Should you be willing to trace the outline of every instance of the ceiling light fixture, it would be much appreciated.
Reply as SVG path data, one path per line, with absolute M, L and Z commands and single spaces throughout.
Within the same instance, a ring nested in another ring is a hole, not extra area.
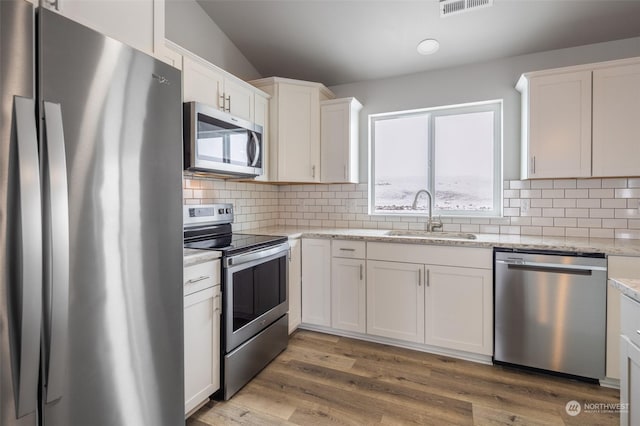
M 417 46 L 417 50 L 419 54 L 424 55 L 429 55 L 435 53 L 439 49 L 440 43 L 435 39 L 425 39 L 420 42 Z

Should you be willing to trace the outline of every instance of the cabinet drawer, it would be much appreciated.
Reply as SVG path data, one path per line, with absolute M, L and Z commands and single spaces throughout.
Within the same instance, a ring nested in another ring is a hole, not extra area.
M 621 303 L 621 328 L 622 334 L 628 337 L 635 345 L 640 346 L 640 303 L 633 300 L 626 296 L 622 296 Z
M 366 250 L 365 252 L 366 243 L 363 241 L 337 240 L 332 240 L 332 257 L 352 258 L 365 259 Z
M 214 260 L 190 266 L 184 269 L 184 296 L 203 289 L 219 285 L 221 281 L 220 276 L 220 260 Z

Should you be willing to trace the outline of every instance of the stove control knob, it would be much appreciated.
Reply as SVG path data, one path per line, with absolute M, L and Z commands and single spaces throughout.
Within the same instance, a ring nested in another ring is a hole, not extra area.
M 220 214 L 224 214 L 224 212 L 225 212 L 223 208 L 219 208 L 221 209 L 218 209 L 218 213 Z
M 231 213 L 231 208 L 226 208 L 226 213 L 229 214 Z

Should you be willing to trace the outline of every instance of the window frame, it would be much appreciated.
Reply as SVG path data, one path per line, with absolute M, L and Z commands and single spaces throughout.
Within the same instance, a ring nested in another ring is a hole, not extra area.
M 453 218 L 499 218 L 503 217 L 503 126 L 503 99 L 436 107 L 372 114 L 368 115 L 368 127 L 369 131 L 368 140 L 368 214 L 372 216 L 397 216 L 404 217 L 411 216 L 424 217 L 428 216 L 428 212 L 421 212 L 413 210 L 385 211 L 375 211 L 375 122 L 382 120 L 426 115 L 428 123 L 428 161 L 426 165 L 429 184 L 424 187 L 432 193 L 434 198 L 433 215 Z M 474 113 L 479 112 L 494 112 L 494 136 L 493 157 L 494 165 L 493 176 L 494 182 L 493 193 L 494 209 L 486 212 L 457 210 L 453 211 L 442 211 L 435 208 L 435 150 L 435 123 L 436 117 Z

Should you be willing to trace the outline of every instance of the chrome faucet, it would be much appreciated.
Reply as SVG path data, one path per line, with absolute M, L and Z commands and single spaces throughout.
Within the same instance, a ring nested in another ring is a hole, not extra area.
M 417 206 L 417 202 L 419 197 L 421 193 L 426 193 L 428 197 L 428 215 L 427 228 L 427 232 L 431 232 L 437 229 L 442 230 L 443 225 L 440 219 L 434 220 L 432 216 L 432 196 L 430 192 L 425 189 L 420 189 L 416 194 L 412 205 L 412 209 L 415 210 Z

